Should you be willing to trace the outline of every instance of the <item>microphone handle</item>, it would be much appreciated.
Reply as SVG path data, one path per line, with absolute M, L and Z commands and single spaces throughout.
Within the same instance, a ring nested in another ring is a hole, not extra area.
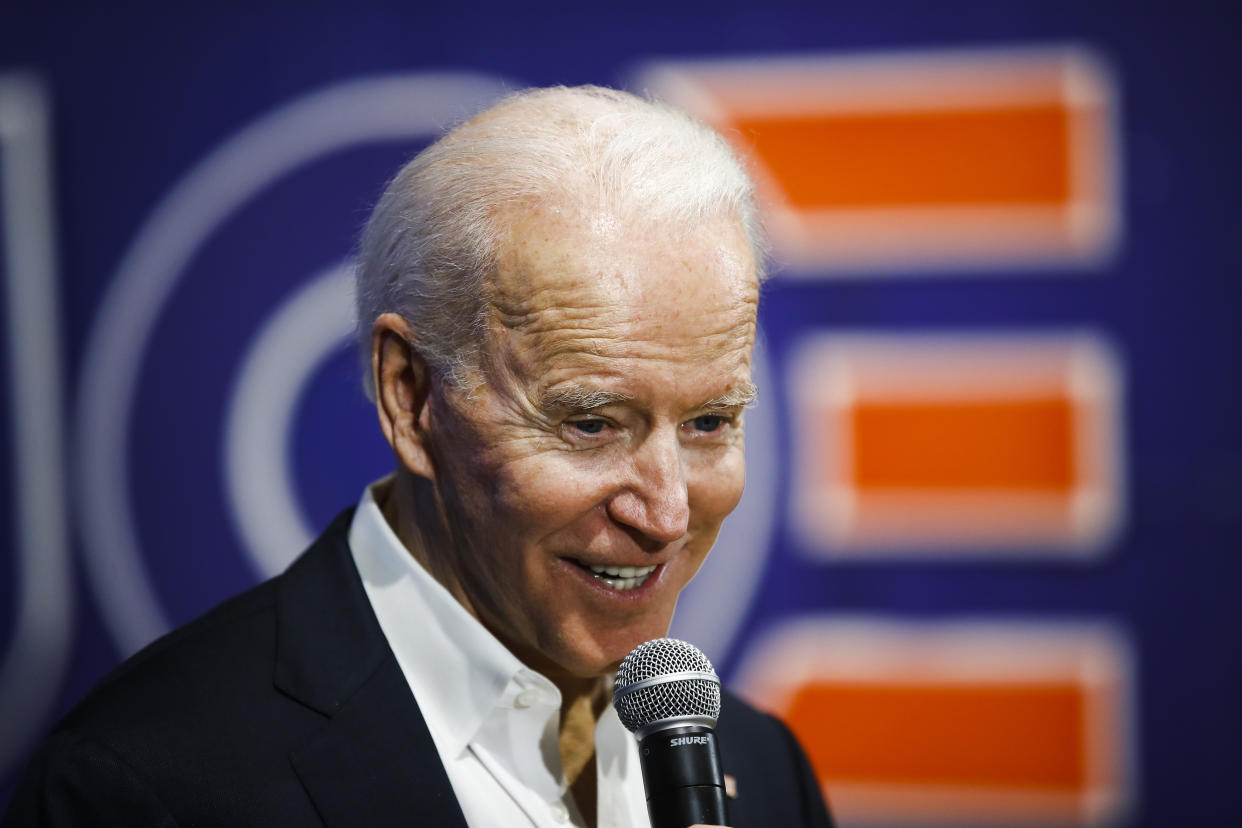
M 685 828 L 694 824 L 726 825 L 727 813 L 723 776 L 714 729 L 701 725 L 673 727 L 650 734 L 639 742 L 640 759 L 652 828 Z

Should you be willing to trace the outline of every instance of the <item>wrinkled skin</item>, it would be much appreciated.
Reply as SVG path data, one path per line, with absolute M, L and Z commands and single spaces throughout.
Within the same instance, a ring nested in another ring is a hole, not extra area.
M 416 336 L 397 315 L 381 315 L 374 328 L 373 360 L 382 426 L 401 463 L 391 505 L 401 537 L 435 577 L 523 661 L 562 686 L 608 674 L 634 645 L 667 633 L 679 594 L 704 561 L 724 519 L 740 500 L 744 478 L 742 410 L 753 394 L 749 370 L 758 294 L 753 253 L 739 223 L 729 218 L 706 222 L 690 235 L 655 226 L 546 208 L 516 216 L 494 280 L 485 354 L 472 395 L 447 386 L 418 358 Z M 639 589 L 621 592 L 602 585 L 579 565 L 660 566 Z

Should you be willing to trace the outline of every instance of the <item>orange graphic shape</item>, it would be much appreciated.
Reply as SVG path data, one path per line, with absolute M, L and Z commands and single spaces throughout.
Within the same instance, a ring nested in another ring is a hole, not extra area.
M 882 206 L 1062 206 L 1071 198 L 1070 113 L 1060 104 L 1023 107 L 901 111 L 873 114 L 845 113 L 776 117 L 733 117 L 737 132 L 768 171 L 789 204 L 797 208 L 862 208 Z
M 1098 265 L 1115 253 L 1122 233 L 1115 83 L 1106 61 L 1088 50 L 1069 46 L 1046 48 L 904 52 L 652 63 L 637 84 L 714 124 L 749 159 L 767 212 L 766 224 L 777 256 L 789 277 L 814 278 L 954 269 L 988 274 L 1013 265 Z
M 893 489 L 1027 491 L 1068 494 L 1077 481 L 1074 440 L 1074 405 L 1062 395 L 1012 400 L 891 401 L 861 400 L 848 413 L 852 438 L 852 484 L 861 492 Z
M 785 717 L 806 748 L 819 775 L 831 791 L 834 782 L 1039 790 L 1047 792 L 1079 792 L 1087 785 L 1084 688 L 1070 683 L 907 684 L 853 682 L 808 684 L 797 692 Z

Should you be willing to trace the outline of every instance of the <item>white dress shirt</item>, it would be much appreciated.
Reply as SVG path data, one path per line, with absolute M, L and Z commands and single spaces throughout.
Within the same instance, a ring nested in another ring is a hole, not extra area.
M 349 540 L 353 558 L 378 621 L 417 701 L 467 821 L 472 828 L 584 826 L 562 769 L 558 736 L 561 693 L 546 677 L 526 667 L 413 558 L 387 523 L 372 493 L 384 480 L 365 489 L 350 528 Z M 598 828 L 650 828 L 636 743 L 608 704 L 595 729 Z

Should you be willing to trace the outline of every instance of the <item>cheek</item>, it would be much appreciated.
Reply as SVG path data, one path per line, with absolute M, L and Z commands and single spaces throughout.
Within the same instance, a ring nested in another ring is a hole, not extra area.
M 555 452 L 549 455 L 525 457 L 517 461 L 492 465 L 475 476 L 486 487 L 490 497 L 481 504 L 496 530 L 505 536 L 494 539 L 506 544 L 535 541 L 566 531 L 591 533 L 597 527 L 584 522 L 618 487 L 616 459 L 605 456 Z M 741 448 L 729 447 L 718 456 L 691 458 L 686 468 L 686 482 L 693 519 L 703 530 L 719 524 L 740 502 L 745 480 L 745 461 Z
M 497 515 L 515 532 L 528 539 L 553 533 L 572 524 L 603 501 L 607 477 L 594 469 L 584 468 L 571 456 L 558 454 L 551 456 L 529 458 L 497 470 L 492 479 L 495 497 L 492 505 Z
M 703 523 L 719 523 L 733 511 L 740 501 L 745 484 L 745 462 L 741 451 L 732 451 L 724 458 L 691 471 L 692 477 L 688 482 L 692 510 Z

